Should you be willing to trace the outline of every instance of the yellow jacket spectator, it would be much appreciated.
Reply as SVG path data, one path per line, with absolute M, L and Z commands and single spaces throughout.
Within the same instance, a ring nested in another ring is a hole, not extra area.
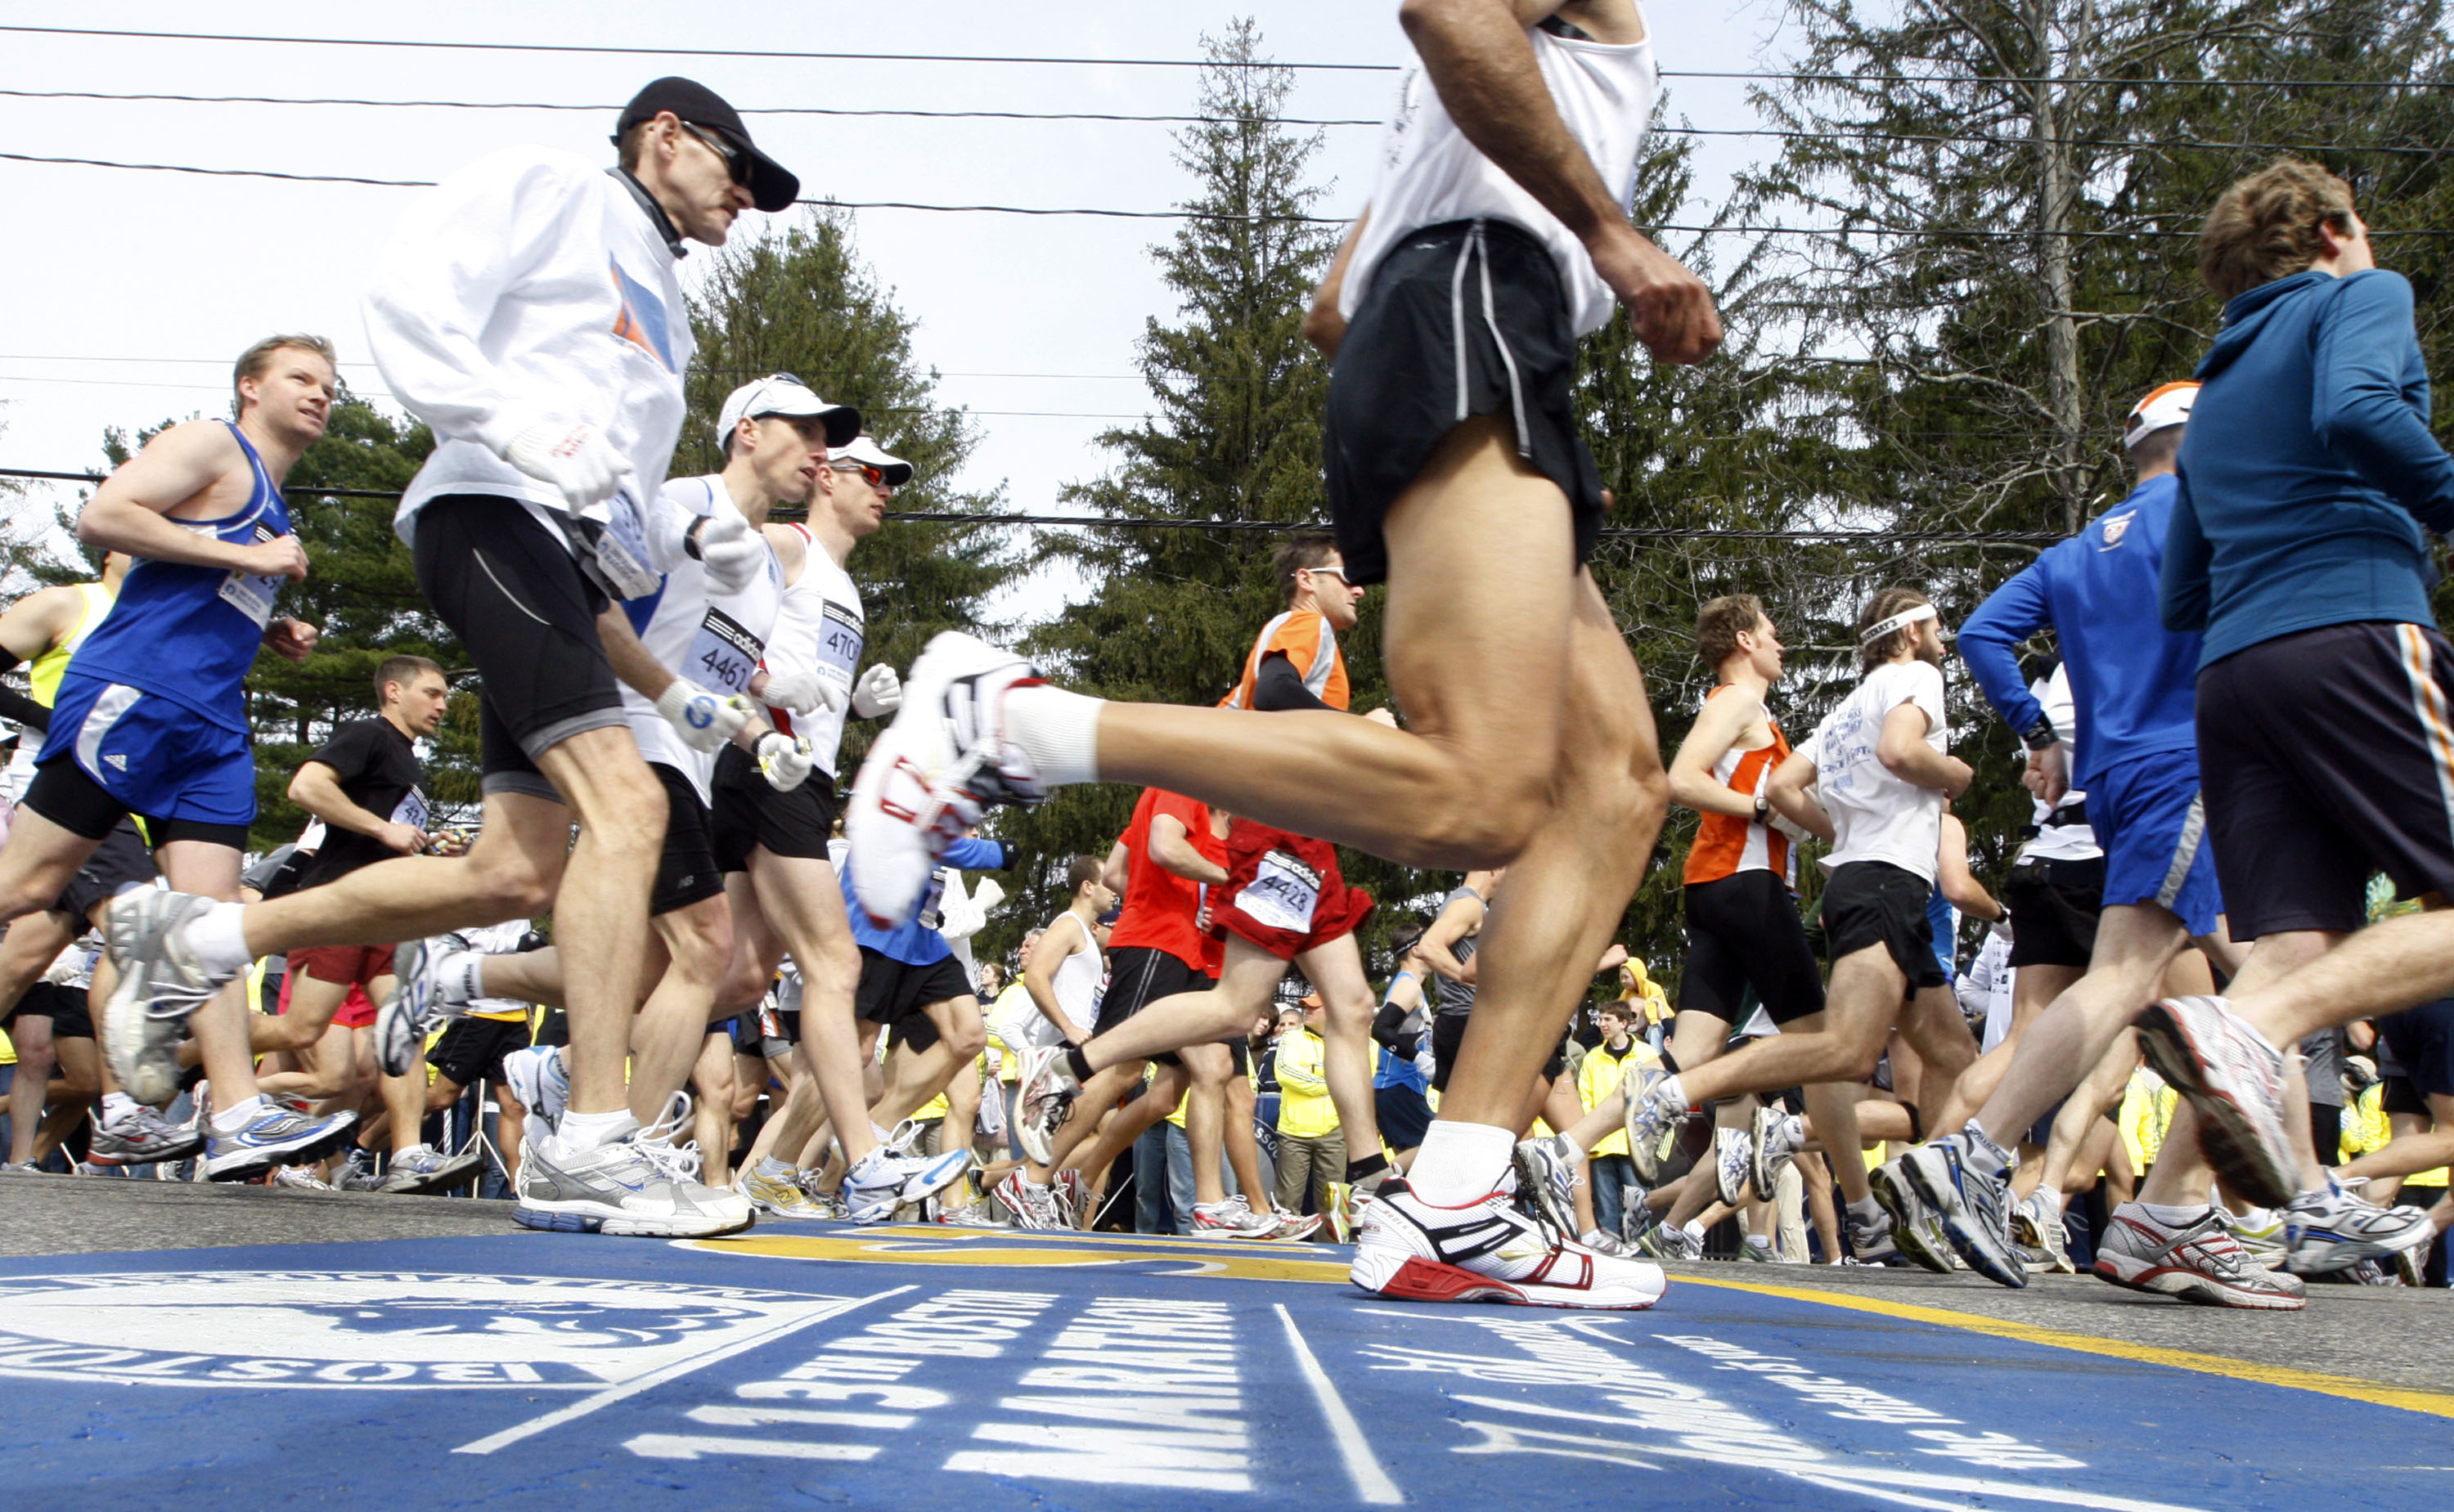
M 2143 1066 L 2133 1073 L 2117 1121 L 2135 1171 L 2142 1173 L 2156 1161 L 2178 1101 L 2175 1093 L 2151 1070 Z
M 1580 1103 L 1589 1112 L 1616 1090 L 1628 1071 L 1658 1063 L 1659 1058 L 1644 1042 L 1628 1036 L 1624 1048 L 1613 1049 L 1609 1019 L 1618 1013 L 1626 1029 L 1634 1028 L 1633 1015 L 1639 1010 L 1631 1003 L 1607 1005 L 1602 1011 L 1605 1038 L 1602 1044 L 1587 1051 L 1578 1068 L 1577 1086 Z M 1628 1147 L 1624 1131 L 1614 1132 L 1597 1144 L 1590 1154 L 1596 1156 L 1627 1155 Z

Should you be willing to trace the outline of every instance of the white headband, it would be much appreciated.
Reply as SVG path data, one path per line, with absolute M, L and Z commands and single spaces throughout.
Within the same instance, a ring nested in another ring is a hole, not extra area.
M 1922 622 L 1939 618 L 1937 609 L 1930 604 L 1921 604 L 1879 622 L 1862 632 L 1861 638 L 1861 649 L 1871 647 L 1894 632 Z

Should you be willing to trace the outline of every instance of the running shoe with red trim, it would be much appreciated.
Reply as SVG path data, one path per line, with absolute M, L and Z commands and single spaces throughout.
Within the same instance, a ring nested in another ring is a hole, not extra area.
M 846 836 L 858 861 L 853 874 L 855 893 L 872 922 L 881 928 L 898 927 L 915 914 L 939 856 L 950 843 L 978 822 L 987 805 L 1035 805 L 1046 796 L 1026 760 L 1002 730 L 1004 694 L 1046 681 L 1029 662 L 955 631 L 935 636 L 913 666 L 895 720 L 875 741 L 854 785 L 846 814 Z
M 1646 1262 L 1604 1256 L 1518 1212 L 1508 1184 L 1463 1206 L 1444 1207 L 1422 1201 L 1401 1178 L 1384 1182 L 1358 1223 L 1357 1252 L 1350 1278 L 1362 1290 L 1397 1300 L 1430 1302 L 1486 1302 L 1536 1306 L 1627 1310 L 1652 1307 L 1665 1290 L 1666 1279 L 1659 1266 Z
M 2098 1246 L 2093 1272 L 2115 1284 L 2195 1303 L 2262 1310 L 2299 1310 L 2305 1306 L 2305 1289 L 2300 1278 L 2259 1266 L 2238 1242 L 2219 1212 L 2211 1207 L 2183 1228 L 2169 1227 L 2149 1215 L 2140 1203 L 2118 1205 Z
M 1067 1044 L 1032 1047 L 1024 1052 L 1017 1083 L 1016 1134 L 1026 1158 L 1038 1164 L 1049 1164 L 1053 1158 L 1053 1138 L 1080 1090 L 1066 1061 Z
M 2283 1055 L 2217 996 L 2184 996 L 2151 1004 L 2139 1021 L 2142 1049 L 2159 1074 L 2191 1104 L 2200 1116 L 2202 1150 L 2219 1176 L 2240 1196 L 2261 1205 L 2282 1207 L 2298 1196 L 2299 1169 L 2282 1114 Z

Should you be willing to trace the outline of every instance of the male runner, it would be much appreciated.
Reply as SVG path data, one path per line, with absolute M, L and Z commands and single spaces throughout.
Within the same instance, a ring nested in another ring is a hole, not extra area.
M 740 1198 L 661 1176 L 636 1146 L 624 1079 L 629 1022 L 646 968 L 638 926 L 655 878 L 667 800 L 634 742 L 597 623 L 610 596 L 654 592 L 643 516 L 659 492 L 686 406 L 682 379 L 693 345 L 677 268 L 687 239 L 719 247 L 745 208 L 775 212 L 795 202 L 798 181 L 754 148 L 736 111 L 702 85 L 668 77 L 643 88 L 616 123 L 620 166 L 610 171 L 557 149 L 508 148 L 458 173 L 414 207 L 375 269 L 368 304 L 370 339 L 388 388 L 441 439 L 403 499 L 396 527 L 414 551 L 421 590 L 482 673 L 485 810 L 481 837 L 465 859 L 370 865 L 335 884 L 238 910 L 171 895 L 131 913 L 132 972 L 119 988 L 127 1002 L 191 1002 L 258 956 L 318 944 L 411 940 L 553 908 L 559 945 L 591 965 L 569 993 L 571 1103 L 557 1128 L 531 1144 L 516 1215 L 533 1226 L 689 1237 L 729 1231 L 750 1221 Z M 683 694 L 664 712 L 696 733 L 731 734 L 734 711 L 714 694 Z M 735 547 L 737 511 L 699 532 L 702 555 Z
M 61 678 L 36 775 L 13 817 L 0 863 L 0 918 L 54 908 L 63 890 L 130 814 L 142 818 L 163 870 L 183 891 L 233 901 L 256 799 L 242 682 L 261 645 L 300 660 L 312 648 L 314 628 L 272 613 L 281 586 L 308 573 L 278 487 L 298 454 L 323 433 L 334 388 L 332 348 L 318 336 L 272 337 L 244 352 L 236 366 L 237 421 L 191 421 L 161 432 L 88 500 L 77 526 L 81 541 L 135 557 L 110 614 L 85 637 Z M 315 1159 L 347 1138 L 350 1117 L 305 1118 L 260 1098 L 249 1051 L 247 1011 L 240 993 L 206 985 L 152 1017 L 130 992 L 125 952 L 141 944 L 126 917 L 129 903 L 164 895 L 148 888 L 123 894 L 111 905 L 112 964 L 121 976 L 112 1010 L 102 1015 L 105 1050 L 123 1089 L 139 1103 L 160 1104 L 175 1093 L 177 1069 L 169 1049 L 188 1018 L 201 1048 L 213 1102 L 206 1167 L 214 1180 L 244 1180 L 278 1165 Z M 138 1048 L 158 1040 L 164 1053 L 139 1063 Z
M 10 923 L 0 949 L 0 1023 L 7 1024 L 20 1059 L 11 1093 L 12 1161 L 25 1164 L 38 1126 L 55 1040 L 88 1041 L 71 1058 L 93 1052 L 91 1012 L 57 993 L 40 993 L 47 1005 L 71 1003 L 63 1017 L 18 1006 L 23 999 L 90 925 L 100 929 L 109 900 L 131 887 L 151 884 L 156 874 L 152 855 L 131 820 L 123 819 L 107 836 L 52 905 Z M 36 776 L 36 758 L 61 682 L 75 653 L 109 612 L 133 562 L 125 552 L 108 552 L 100 580 L 41 589 L 19 600 L 0 618 L 0 653 L 10 664 L 28 663 L 29 694 L 0 688 L 0 711 L 24 730 L 0 783 L 13 806 Z M 174 1161 L 192 1153 L 205 1140 L 202 1128 L 175 1125 L 106 1081 L 90 1149 L 98 1159 L 134 1163 Z M 108 997 L 112 978 L 105 964 L 96 997 Z
M 911 464 L 885 452 L 868 435 L 855 435 L 829 456 L 807 494 L 807 524 L 761 522 L 786 582 L 774 630 L 767 645 L 769 717 L 778 728 L 809 742 L 820 780 L 785 794 L 752 780 L 739 757 L 720 757 L 716 779 L 716 853 L 733 912 L 737 948 L 719 1010 L 754 1004 L 788 954 L 802 974 L 802 1005 L 790 1089 L 762 1132 L 737 1185 L 765 1210 L 788 1217 L 812 1215 L 795 1161 L 823 1121 L 833 1127 L 858 1191 L 906 1185 L 920 1166 L 880 1151 L 869 1119 L 855 1011 L 863 965 L 827 846 L 835 826 L 835 776 L 847 712 L 864 720 L 893 713 L 900 704 L 899 679 L 882 663 L 860 671 L 866 630 L 861 596 L 845 567 L 855 546 L 880 528 L 890 500 L 915 477 Z M 744 391 L 742 413 L 785 402 L 774 395 L 808 390 L 778 374 Z M 780 692 L 819 681 L 832 695 L 806 711 L 780 707 Z M 737 447 L 743 435 L 737 423 L 726 435 Z
M 1206 1184 L 1217 1164 L 1208 1088 L 1225 1086 L 1224 1059 L 1206 1048 L 1238 1035 L 1268 1006 L 1292 964 L 1326 1001 L 1325 1072 L 1350 1157 L 1342 1184 L 1367 1183 L 1387 1171 L 1372 1106 L 1370 1030 L 1377 1006 L 1354 936 L 1374 906 L 1368 895 L 1345 884 L 1333 846 L 1237 815 L 1226 836 L 1225 879 L 1212 905 L 1216 927 L 1228 937 L 1217 985 L 1144 1005 L 1112 1036 L 1026 1060 L 1020 1094 L 1025 1143 L 1051 1129 L 1096 1070 L 1191 1048 L 1195 1086 L 1185 1126 L 1197 1182 Z M 1329 536 L 1305 532 L 1279 547 L 1273 559 L 1286 609 L 1263 627 L 1223 707 L 1278 712 L 1348 711 L 1348 679 L 1336 633 L 1353 627 L 1363 590 L 1348 579 L 1342 556 Z M 1279 1226 L 1253 1193 L 1242 1227 Z M 1384 709 L 1363 717 L 1393 724 Z
M 1812 751 L 1797 750 L 1773 773 L 1767 802 L 1811 833 L 1832 830 L 1831 875 L 1820 905 L 1833 969 L 1824 1007 L 1698 1069 L 1645 1068 L 1625 1088 L 1631 1157 L 1640 1179 L 1651 1182 L 1678 1123 L 1693 1106 L 1743 1093 L 1867 1080 L 1896 1022 L 1932 1076 L 1946 1082 L 1973 1060 L 1975 1047 L 1941 974 L 1926 906 L 1935 887 L 1943 805 L 1972 781 L 1968 765 L 1948 754 L 1941 671 L 1944 645 L 1937 610 L 1922 593 L 1897 587 L 1874 594 L 1857 623 L 1863 681 L 1818 727 Z M 1864 1260 L 1881 1255 L 1886 1222 L 1852 1153 L 1859 1147 L 1855 1098 L 1823 1095 L 1812 1111 L 1847 1197 L 1851 1246 Z
M 1569 400 L 1575 339 L 1627 305 L 1638 335 L 1663 361 L 1698 362 L 1718 347 L 1720 328 L 1706 287 L 1635 230 L 1625 215 L 1658 81 L 1651 42 L 1634 0 L 1574 0 L 1551 10 L 1493 0 L 1402 9 L 1414 48 L 1369 210 L 1343 246 L 1306 329 L 1335 356 L 1327 441 L 1331 510 L 1357 581 L 1390 581 L 1386 657 L 1393 691 L 1416 726 L 1401 731 L 1362 720 L 1102 703 L 1037 686 L 1029 665 L 956 637 L 916 667 L 902 717 L 872 751 L 849 814 L 855 843 L 875 857 L 866 906 L 892 916 L 912 905 L 951 806 L 1033 797 L 1060 783 L 1104 780 L 1160 785 L 1254 818 L 1421 866 L 1516 866 L 1523 891 L 1483 940 L 1478 1011 L 1442 1108 L 1403 1184 L 1382 1185 L 1358 1255 L 1357 1280 L 1383 1295 L 1643 1306 L 1659 1295 L 1658 1267 L 1595 1257 L 1514 1213 L 1507 1189 L 1525 1088 L 1559 1033 L 1648 857 L 1667 800 L 1639 673 L 1583 564 L 1600 525 L 1602 481 L 1576 432 Z
M 2222 905 L 2214 863 L 2203 844 L 2192 676 L 2202 650 L 2198 635 L 2167 632 L 2148 618 L 2149 590 L 2159 578 L 2180 490 L 2174 467 L 2200 388 L 2177 383 L 2154 390 L 2132 410 L 2123 437 L 2140 479 L 2130 494 L 2070 541 L 2050 549 L 1989 596 L 1963 628 L 1961 651 L 1990 704 L 2022 735 L 2047 800 L 2073 786 L 2086 791 L 2088 823 L 2104 854 L 2100 914 L 2086 974 L 2059 996 L 2031 1030 L 1975 1120 L 1901 1157 L 1901 1171 L 1941 1216 L 1954 1246 L 1978 1272 L 2008 1286 L 2026 1284 L 2009 1231 L 2010 1147 L 2097 1065 L 2191 939 L 2216 936 Z M 2095 1270 L 2119 1284 L 2221 1305 L 2294 1310 L 2304 1303 L 2299 1280 L 2254 1264 L 2208 1201 L 2210 1183 L 2187 1113 L 2177 1114 L 2145 1187 L 2114 1213 Z M 2076 764 L 2066 766 L 2062 733 L 2023 683 L 2014 647 L 2047 627 L 2060 642 L 2077 712 Z
M 2424 1242 L 2425 1215 L 2343 1204 L 2313 1153 L 2285 1132 L 2283 1048 L 2328 1027 L 2446 995 L 2454 976 L 2454 652 L 2437 629 L 2428 596 L 2436 572 L 2424 530 L 2454 530 L 2454 462 L 2428 430 L 2426 377 L 2405 280 L 2380 269 L 2346 184 L 2314 165 L 2287 159 L 2227 189 L 2201 236 L 2201 270 L 2225 306 L 2224 327 L 2197 372 L 2204 386 L 2178 462 L 2181 479 L 2162 567 L 2159 610 L 2166 627 L 2202 634 L 2195 704 L 2206 824 L 2234 936 L 2257 942 L 2225 998 L 2185 996 L 2153 1005 L 2141 1020 L 2144 1048 L 2199 1114 L 2204 1153 L 2239 1196 L 2264 1205 L 2293 1204 L 2297 1226 L 2400 1249 Z M 2364 883 L 2374 868 L 2431 909 L 2365 927 Z

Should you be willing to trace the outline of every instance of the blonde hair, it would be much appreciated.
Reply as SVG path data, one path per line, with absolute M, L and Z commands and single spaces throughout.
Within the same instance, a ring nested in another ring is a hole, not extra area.
M 2199 264 L 2203 278 L 2221 301 L 2227 302 L 2251 288 L 2307 269 L 2324 250 L 2318 229 L 2323 225 L 2348 235 L 2354 211 L 2350 186 L 2343 179 L 2306 160 L 2285 157 L 2226 188 L 2209 215 L 2200 238 Z
M 271 366 L 276 352 L 283 349 L 298 349 L 316 353 L 337 371 L 337 351 L 329 340 L 319 335 L 297 333 L 273 335 L 254 343 L 240 355 L 233 368 L 234 411 L 243 415 L 247 400 L 239 385 L 246 380 L 262 378 Z

